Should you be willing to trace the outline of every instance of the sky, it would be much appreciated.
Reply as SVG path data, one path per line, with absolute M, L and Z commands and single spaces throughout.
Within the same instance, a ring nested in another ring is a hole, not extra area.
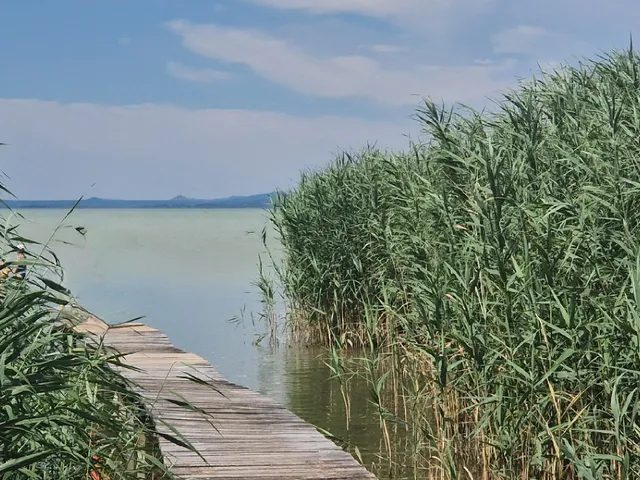
M 459 102 L 482 108 L 519 80 L 545 69 L 628 46 L 630 35 L 638 36 L 639 3 L 635 0 L 394 0 L 56 0 L 4 1 L 0 23 L 0 143 L 0 169 L 7 175 L 3 183 L 20 199 L 74 199 L 83 196 L 135 199 L 165 199 L 179 194 L 200 199 L 267 192 L 295 184 L 301 171 L 326 165 L 340 150 L 356 150 L 370 143 L 383 148 L 401 149 L 420 136 L 420 126 L 411 116 L 424 97 L 449 104 Z

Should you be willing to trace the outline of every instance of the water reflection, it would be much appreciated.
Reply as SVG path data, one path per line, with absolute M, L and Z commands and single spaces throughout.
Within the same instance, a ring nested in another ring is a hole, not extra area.
M 343 440 L 347 449 L 353 453 L 356 445 L 364 463 L 381 479 L 424 478 L 414 466 L 408 445 L 410 435 L 404 425 L 391 421 L 387 425 L 391 444 L 395 453 L 390 461 L 387 454 L 377 406 L 373 403 L 368 383 L 363 375 L 351 377 L 341 389 L 341 381 L 334 377 L 331 369 L 327 364 L 329 355 L 326 349 L 312 347 L 292 346 L 273 350 L 261 348 L 263 361 L 259 370 L 258 379 L 260 391 L 278 400 L 303 419 Z M 343 391 L 347 392 L 350 409 L 348 416 Z M 352 369 L 358 365 L 353 361 Z

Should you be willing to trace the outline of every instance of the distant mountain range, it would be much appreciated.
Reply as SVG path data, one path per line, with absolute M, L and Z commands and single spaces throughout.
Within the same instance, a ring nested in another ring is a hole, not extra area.
M 155 208 L 188 208 L 201 209 L 224 208 L 268 208 L 271 204 L 271 199 L 276 193 L 268 193 L 248 196 L 234 196 L 210 200 L 189 198 L 180 195 L 168 200 L 128 200 L 106 199 L 93 197 L 81 200 L 76 208 L 108 209 Z M 77 200 L 5 200 L 6 205 L 13 209 L 38 208 L 47 208 L 70 209 L 75 204 Z

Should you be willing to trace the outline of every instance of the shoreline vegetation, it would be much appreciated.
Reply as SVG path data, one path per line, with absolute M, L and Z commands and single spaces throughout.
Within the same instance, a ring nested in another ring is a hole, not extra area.
M 90 314 L 74 304 L 71 294 L 62 284 L 63 271 L 56 255 L 47 244 L 54 238 L 55 230 L 48 242 L 40 243 L 20 236 L 13 212 L 0 230 L 1 270 L 12 271 L 18 266 L 26 267 L 26 278 L 10 273 L 0 283 L 0 479 L 36 479 L 42 480 L 99 478 L 103 480 L 114 480 L 175 478 L 163 463 L 157 444 L 158 434 L 142 399 L 135 391 L 131 383 L 120 372 L 128 367 L 121 355 L 74 328 Z M 175 437 L 163 435 L 170 442 L 189 447 L 177 431 Z M 27 256 L 16 260 L 7 260 L 16 256 L 17 248 Z M 63 223 L 72 212 L 73 207 L 64 217 Z
M 75 331 L 72 323 L 64 320 L 56 306 L 66 304 L 64 289 L 50 279 L 37 276 L 36 268 L 52 268 L 42 257 L 29 262 L 29 280 L 6 279 L 2 283 L 2 302 L 0 308 L 0 430 L 0 479 L 78 479 L 89 478 L 92 471 L 100 471 L 105 479 L 134 479 L 139 472 L 148 478 L 162 466 L 155 452 L 149 446 L 154 435 L 148 415 L 140 400 L 130 387 L 129 382 L 116 371 L 125 367 L 118 355 L 88 341 L 88 337 Z
M 327 168 L 304 173 L 296 187 L 276 197 L 270 215 L 284 260 L 272 263 L 275 278 L 269 277 L 260 261 L 259 285 L 270 308 L 280 291 L 286 305 L 286 326 L 300 340 L 329 346 L 331 368 L 343 387 L 343 401 L 349 411 L 348 377 L 358 374 L 368 380 L 371 400 L 378 406 L 382 444 L 388 458 L 399 459 L 391 439 L 394 429 L 401 429 L 411 438 L 411 452 L 402 461 L 411 464 L 416 479 L 640 479 L 640 160 L 640 56 L 631 45 L 628 51 L 618 51 L 539 75 L 505 94 L 493 112 L 478 112 L 460 105 L 448 110 L 426 99 L 414 115 L 427 141 L 411 144 L 405 153 L 370 149 L 339 155 Z

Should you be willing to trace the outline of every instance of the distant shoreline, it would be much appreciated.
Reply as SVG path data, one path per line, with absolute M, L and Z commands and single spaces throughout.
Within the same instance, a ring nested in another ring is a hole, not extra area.
M 78 205 L 75 209 L 90 210 L 134 210 L 161 210 L 165 209 L 176 210 L 210 210 L 217 209 L 221 210 L 228 209 L 261 209 L 268 208 L 270 205 L 228 206 L 230 205 L 220 206 L 176 206 L 172 205 L 158 206 L 96 206 Z M 8 205 L 12 209 L 46 209 L 55 210 L 68 209 L 72 208 L 73 204 L 67 206 L 24 205 L 17 206 L 13 205 Z
M 97 198 L 91 198 L 79 200 L 4 200 L 4 207 L 12 209 L 70 209 L 74 207 L 78 209 L 231 209 L 270 208 L 274 193 L 247 196 L 236 196 L 211 200 L 195 199 L 179 196 L 169 200 L 117 200 Z

